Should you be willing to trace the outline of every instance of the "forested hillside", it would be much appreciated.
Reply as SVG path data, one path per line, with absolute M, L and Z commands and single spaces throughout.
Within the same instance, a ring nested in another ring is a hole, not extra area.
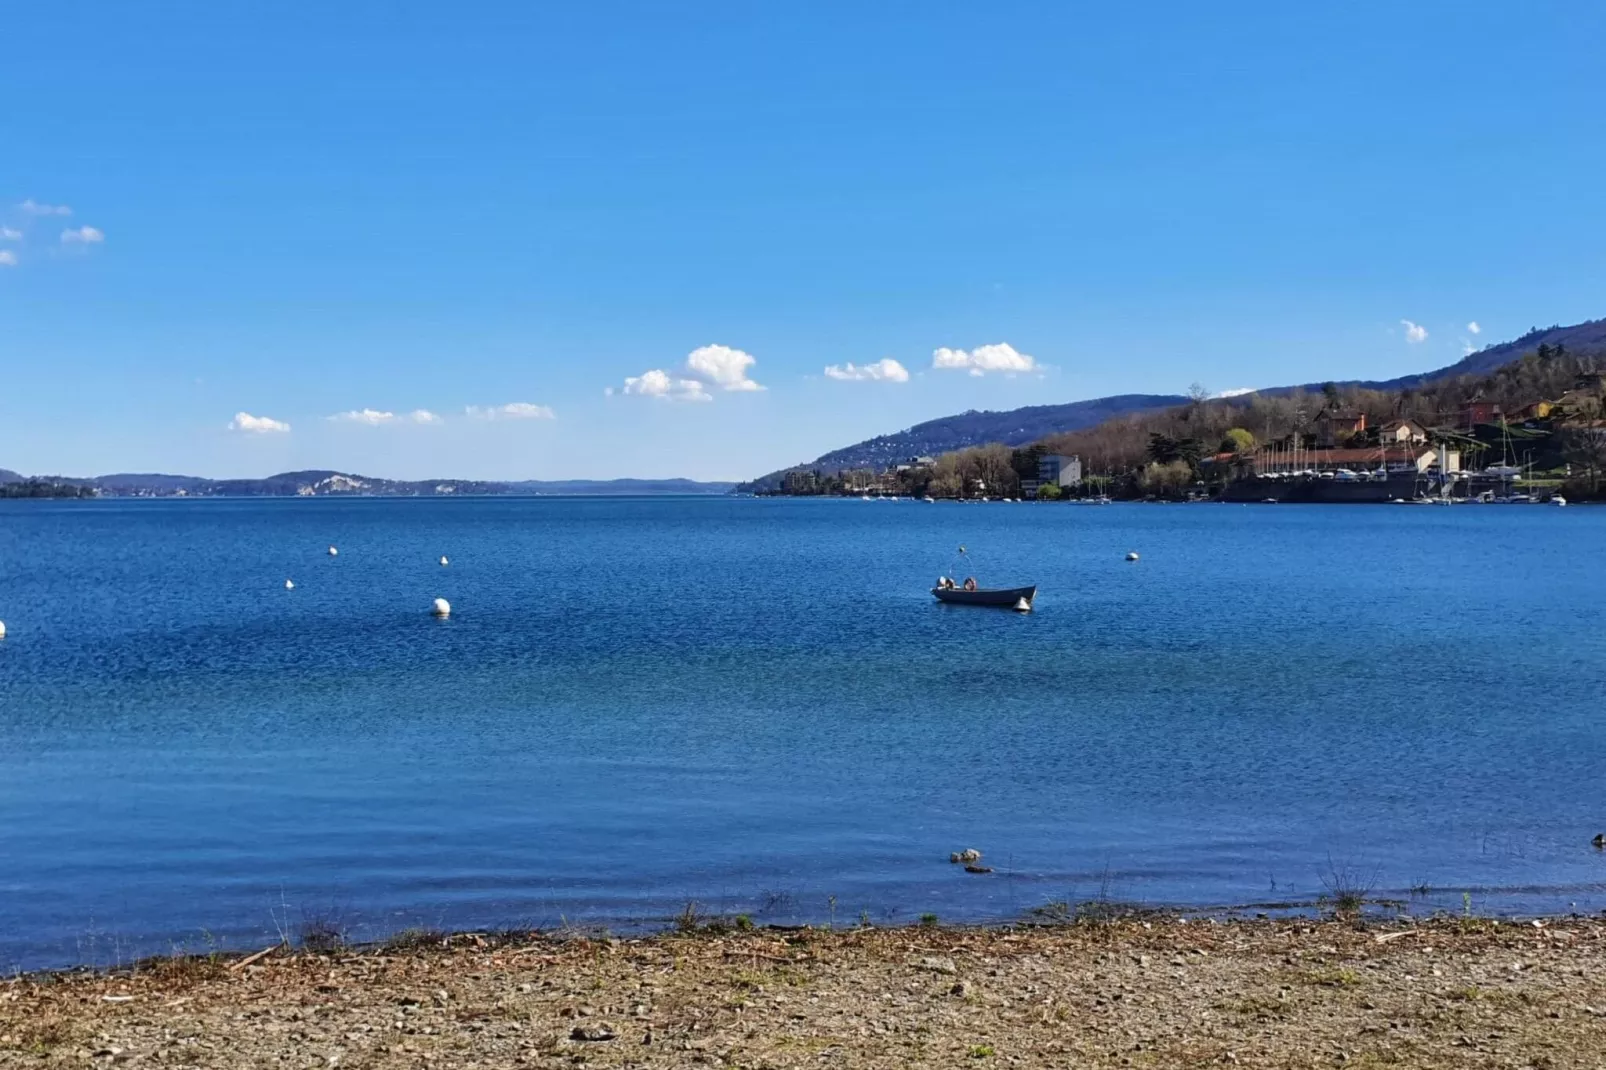
M 1031 406 L 1007 411 L 975 411 L 939 418 L 823 454 L 814 461 L 767 474 L 738 489 L 762 491 L 778 489 L 787 472 L 808 472 L 828 475 L 857 470 L 885 470 L 918 458 L 993 443 L 1014 447 L 1039 442 L 1075 449 L 1074 433 L 1091 428 L 1100 429 L 1091 439 L 1095 456 L 1107 456 L 1112 466 L 1129 459 L 1121 427 L 1148 427 L 1147 415 L 1183 407 L 1195 413 L 1198 402 L 1182 395 L 1127 394 L 1063 404 Z M 1340 381 L 1329 386 L 1349 392 L 1385 394 L 1420 392 L 1437 384 L 1474 382 L 1528 354 L 1558 351 L 1564 354 L 1590 354 L 1606 351 L 1606 318 L 1571 325 L 1534 328 L 1514 341 L 1492 344 L 1454 364 L 1431 371 L 1380 381 Z M 1217 411 L 1243 408 L 1252 396 L 1266 403 L 1275 398 L 1291 398 L 1322 391 L 1323 383 L 1268 388 L 1241 399 L 1226 399 Z M 1262 426 L 1287 427 L 1274 416 Z M 1428 389 L 1425 395 L 1439 405 L 1443 400 Z M 1540 389 L 1540 384 L 1530 383 L 1515 389 Z M 1175 423 L 1175 416 L 1166 416 L 1159 423 Z

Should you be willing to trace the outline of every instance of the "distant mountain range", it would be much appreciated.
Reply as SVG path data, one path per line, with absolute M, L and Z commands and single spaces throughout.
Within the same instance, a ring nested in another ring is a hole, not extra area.
M 1147 410 L 1168 408 L 1187 402 L 1185 395 L 1128 394 L 1063 404 L 1033 406 L 1005 411 L 970 411 L 921 423 L 897 433 L 880 436 L 825 454 L 812 463 L 797 467 L 833 471 L 863 468 L 885 469 L 913 458 L 996 442 L 1012 445 L 1021 445 L 1054 433 L 1092 426 L 1112 417 Z M 778 478 L 781 472 L 763 479 Z
M 684 479 L 645 480 L 639 479 L 544 481 L 507 481 L 439 480 L 399 481 L 325 470 L 283 473 L 259 479 L 235 479 L 217 480 L 183 475 L 122 473 L 86 478 L 51 476 L 35 476 L 41 481 L 74 486 L 93 486 L 106 497 L 340 496 L 553 495 L 581 495 L 598 496 L 685 494 L 718 495 L 729 493 L 735 485 L 729 482 L 701 482 Z M 22 482 L 29 478 L 7 469 L 0 469 L 0 484 Z
M 972 411 L 940 418 L 828 452 L 814 461 L 773 472 L 737 488 L 745 491 L 775 488 L 788 471 L 815 470 L 831 473 L 854 469 L 886 469 L 914 458 L 990 443 L 1021 447 L 1053 434 L 1089 428 L 1112 418 L 1182 405 L 1190 399 L 1182 395 L 1126 394 L 1062 404 L 1032 406 L 1006 411 Z M 1484 375 L 1546 344 L 1580 352 L 1606 350 L 1606 318 L 1565 327 L 1534 328 L 1518 339 L 1488 346 L 1451 365 L 1436 370 L 1382 381 L 1342 380 L 1336 385 L 1383 390 L 1407 389 L 1465 375 Z M 1285 394 L 1300 390 L 1318 391 L 1324 383 L 1266 388 L 1258 393 Z

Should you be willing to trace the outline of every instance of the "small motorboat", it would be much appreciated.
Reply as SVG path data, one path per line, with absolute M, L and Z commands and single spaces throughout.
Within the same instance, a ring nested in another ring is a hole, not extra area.
M 957 569 L 940 575 L 936 585 L 930 590 L 933 596 L 943 603 L 966 605 L 1006 607 L 1024 612 L 1029 611 L 1037 589 L 1035 585 L 1009 588 L 981 588 L 974 578 L 973 562 L 966 547 L 962 545 L 958 548 L 956 561 Z M 967 573 L 967 577 L 961 584 L 950 577 Z
M 931 589 L 931 593 L 940 601 L 952 604 L 1007 607 L 1013 608 L 1023 601 L 1030 607 L 1037 589 L 1035 585 L 1012 588 L 967 588 L 956 585 L 940 585 Z

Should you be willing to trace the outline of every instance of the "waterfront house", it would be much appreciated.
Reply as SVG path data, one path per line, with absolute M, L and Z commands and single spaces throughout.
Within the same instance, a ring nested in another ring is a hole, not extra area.
M 1035 498 L 1039 487 L 1047 483 L 1053 483 L 1063 488 L 1079 484 L 1082 480 L 1082 465 L 1078 455 L 1045 454 L 1037 459 L 1036 479 L 1024 479 L 1021 483 L 1023 497 Z
M 1063 487 L 1079 484 L 1082 479 L 1082 465 L 1078 455 L 1069 455 L 1047 454 L 1038 459 L 1038 482 L 1053 482 Z
M 1548 419 L 1554 407 L 1552 402 L 1545 400 L 1540 400 L 1516 410 L 1507 416 L 1509 420 L 1522 423 Z
M 1428 436 L 1426 429 L 1414 421 L 1407 419 L 1394 419 L 1378 427 L 1379 442 L 1390 446 L 1403 445 L 1419 445 L 1427 442 Z
M 1504 418 L 1500 404 L 1479 399 L 1467 402 L 1461 411 L 1461 428 L 1469 430 L 1481 424 L 1494 424 L 1502 422 Z
M 1347 442 L 1350 437 L 1366 430 L 1366 417 L 1364 413 L 1330 407 L 1325 407 L 1315 416 L 1314 424 L 1317 446 L 1326 448 L 1335 447 L 1341 442 Z

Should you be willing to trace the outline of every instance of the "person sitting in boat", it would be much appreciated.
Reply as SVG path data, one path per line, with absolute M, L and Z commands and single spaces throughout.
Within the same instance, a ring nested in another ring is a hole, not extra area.
M 977 583 L 974 577 L 967 577 L 964 582 L 963 589 L 967 591 L 973 591 L 977 590 Z
M 952 579 L 946 576 L 939 577 L 937 586 L 941 589 L 952 589 L 954 586 Z

